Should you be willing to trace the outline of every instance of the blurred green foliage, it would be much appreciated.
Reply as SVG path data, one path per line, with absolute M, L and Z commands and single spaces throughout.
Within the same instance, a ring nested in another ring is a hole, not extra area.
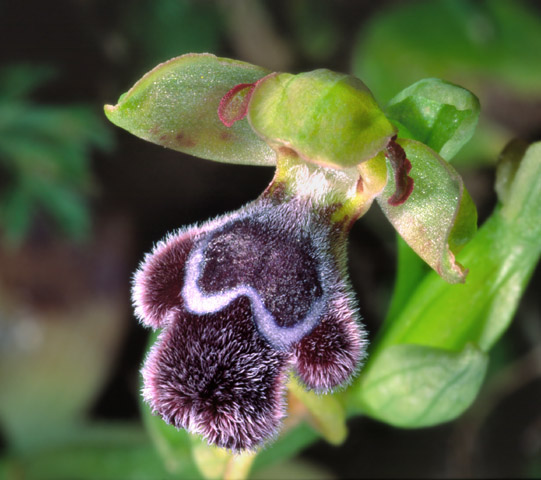
M 38 214 L 46 214 L 55 221 L 58 228 L 73 238 L 82 238 L 90 232 L 90 215 L 87 199 L 94 187 L 89 164 L 90 152 L 93 148 L 110 151 L 112 144 L 111 135 L 93 109 L 84 105 L 57 106 L 41 105 L 32 101 L 30 95 L 53 75 L 50 68 L 22 65 L 4 68 L 0 73 L 0 167 L 2 174 L 2 188 L 0 192 L 0 228 L 6 240 L 11 243 L 19 243 L 29 231 Z
M 361 31 L 354 56 L 354 71 L 369 84 L 378 98 L 388 101 L 395 92 L 423 77 L 434 76 L 456 82 L 477 93 L 485 83 L 498 83 L 518 93 L 541 96 L 541 86 L 539 82 L 541 70 L 538 53 L 541 49 L 541 20 L 523 1 L 495 0 L 484 2 L 472 0 L 424 0 L 416 2 L 402 2 L 382 11 L 371 19 Z
M 216 51 L 220 45 L 220 41 L 224 27 L 224 21 L 219 8 L 212 2 L 203 1 L 199 2 L 187 0 L 144 0 L 133 3 L 122 17 L 124 24 L 123 32 L 129 40 L 130 48 L 133 48 L 137 55 L 136 62 L 139 68 L 146 69 L 154 64 L 188 52 L 209 52 Z
M 376 14 L 360 30 L 353 56 L 353 72 L 370 86 L 376 97 L 386 102 L 398 91 L 421 78 L 435 77 L 456 83 L 470 90 L 481 99 L 482 115 L 478 132 L 473 140 L 457 158 L 456 163 L 468 168 L 481 164 L 493 162 L 512 134 L 510 126 L 513 119 L 497 119 L 490 115 L 500 109 L 499 103 L 521 102 L 525 105 L 541 101 L 541 64 L 538 53 L 541 49 L 541 18 L 524 1 L 495 0 L 480 2 L 473 0 L 424 0 L 398 3 Z M 529 125 L 530 131 L 535 131 L 535 125 Z

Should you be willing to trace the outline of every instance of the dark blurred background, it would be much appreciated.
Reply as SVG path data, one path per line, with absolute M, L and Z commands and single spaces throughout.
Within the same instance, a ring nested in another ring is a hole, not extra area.
M 222 0 L 117 0 L 0 1 L 0 411 L 1 441 L 3 452 L 34 452 L 69 433 L 78 422 L 138 420 L 139 369 L 149 333 L 132 316 L 129 293 L 131 274 L 146 251 L 169 231 L 235 209 L 257 196 L 273 177 L 271 168 L 228 165 L 193 158 L 144 142 L 107 123 L 101 111 L 157 63 L 187 52 L 207 52 L 248 61 L 274 70 L 297 72 L 323 67 L 359 75 L 383 103 L 414 80 L 435 75 L 464 85 L 480 97 L 483 111 L 478 135 L 456 162 L 479 209 L 481 223 L 497 202 L 493 189 L 496 154 L 513 137 L 541 140 L 541 11 L 539 2 L 286 0 L 262 1 Z M 490 374 L 477 402 L 463 417 L 450 424 L 422 430 L 398 430 L 361 417 L 351 420 L 348 440 L 338 448 L 318 441 L 300 455 L 306 478 L 445 477 L 541 477 L 541 334 L 539 296 L 541 276 L 537 269 L 511 327 L 492 354 Z M 349 249 L 351 277 L 368 330 L 374 335 L 385 315 L 393 285 L 395 255 L 394 234 L 375 207 L 352 230 Z

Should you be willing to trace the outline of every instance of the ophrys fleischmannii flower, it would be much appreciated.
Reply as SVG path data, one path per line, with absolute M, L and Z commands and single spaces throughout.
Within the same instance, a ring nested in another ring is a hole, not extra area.
M 277 435 L 285 410 L 285 378 L 292 369 L 306 387 L 322 393 L 347 384 L 360 366 L 366 350 L 366 339 L 348 278 L 346 256 L 347 232 L 376 198 L 393 224 L 411 246 L 449 282 L 462 281 L 466 272 L 454 262 L 453 247 L 458 244 L 456 231 L 471 231 L 470 226 L 457 229 L 460 208 L 470 202 L 459 177 L 434 151 L 414 140 L 397 138 L 398 128 L 381 110 L 364 84 L 354 77 L 321 69 L 301 75 L 271 74 L 258 67 L 205 54 L 183 56 L 161 65 L 141 79 L 114 107 L 105 107 L 111 121 L 148 140 L 205 158 L 227 162 L 277 166 L 274 180 L 259 198 L 239 210 L 219 217 L 202 225 L 183 228 L 165 238 L 148 254 L 135 276 L 133 297 L 137 315 L 143 324 L 162 330 L 143 367 L 144 397 L 155 412 L 174 425 L 202 435 L 211 443 L 237 451 L 255 448 Z

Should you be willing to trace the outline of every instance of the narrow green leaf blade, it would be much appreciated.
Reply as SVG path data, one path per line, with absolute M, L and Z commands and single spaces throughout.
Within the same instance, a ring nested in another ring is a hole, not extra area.
M 363 377 L 357 388 L 358 401 L 365 414 L 395 426 L 413 428 L 430 426 L 452 420 L 461 414 L 475 399 L 484 378 L 488 359 L 487 355 L 472 345 L 468 345 L 459 353 L 422 345 L 401 344 L 389 347 L 382 352 Z
M 259 165 L 275 165 L 275 153 L 253 131 L 245 119 L 228 128 L 218 118 L 218 106 L 223 96 L 238 83 L 252 83 L 270 73 L 265 69 L 246 63 L 218 57 L 208 54 L 187 54 L 162 63 L 142 77 L 127 93 L 121 96 L 116 106 L 105 105 L 105 113 L 111 122 L 144 139 L 169 148 L 203 158 L 228 163 Z
M 396 95 L 389 103 L 386 109 L 387 115 L 399 125 L 399 136 L 411 138 L 423 142 L 448 161 L 460 150 L 463 145 L 471 139 L 478 121 L 480 110 L 479 102 L 476 96 L 466 89 L 442 80 L 434 78 L 429 78 L 417 82 Z
M 464 186 L 460 175 L 446 162 L 432 150 L 422 143 L 407 139 L 403 139 L 398 142 L 404 149 L 412 165 L 410 175 L 414 180 L 414 190 L 406 202 L 397 206 L 388 205 L 388 200 L 394 192 L 394 182 L 390 178 L 386 187 L 378 199 L 380 206 L 397 231 L 413 250 L 449 283 L 463 282 L 466 274 L 463 267 L 455 262 L 455 254 L 475 233 L 477 220 L 475 207 Z

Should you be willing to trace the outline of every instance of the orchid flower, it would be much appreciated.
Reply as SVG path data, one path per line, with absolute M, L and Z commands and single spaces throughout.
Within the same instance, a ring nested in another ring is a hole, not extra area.
M 472 117 L 460 113 L 478 108 L 474 96 L 459 87 L 434 79 L 417 83 L 394 98 L 384 114 L 366 86 L 356 77 L 324 70 L 300 74 L 272 73 L 256 66 L 207 54 L 189 54 L 170 60 L 145 75 L 114 106 L 105 106 L 109 120 L 142 138 L 179 151 L 215 161 L 276 167 L 275 177 L 260 197 L 237 211 L 169 234 L 145 258 L 134 277 L 133 298 L 136 314 L 143 325 L 162 331 L 143 365 L 143 395 L 153 411 L 169 423 L 201 435 L 210 443 L 236 451 L 256 449 L 276 436 L 286 412 L 285 395 L 287 374 L 292 370 L 305 387 L 324 394 L 349 383 L 361 367 L 368 343 L 347 273 L 347 236 L 352 224 L 368 210 L 374 199 L 409 246 L 449 283 L 463 282 L 467 272 L 453 257 L 475 230 L 474 207 L 458 173 L 441 157 L 460 148 Z M 452 90 L 464 99 L 463 105 L 445 103 L 445 92 Z M 416 122 L 408 121 L 414 111 Z

